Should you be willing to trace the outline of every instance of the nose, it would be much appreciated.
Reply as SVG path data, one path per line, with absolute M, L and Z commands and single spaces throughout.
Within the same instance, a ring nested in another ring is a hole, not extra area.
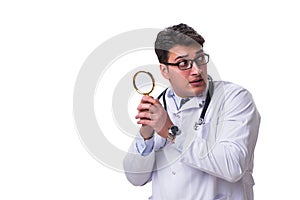
M 191 61 L 190 65 L 191 64 L 192 65 L 191 68 L 191 73 L 197 75 L 201 74 L 202 70 L 202 66 L 199 66 L 195 63 L 197 62 Z

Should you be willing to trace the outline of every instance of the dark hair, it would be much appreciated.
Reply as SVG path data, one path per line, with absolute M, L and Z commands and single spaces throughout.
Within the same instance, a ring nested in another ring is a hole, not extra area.
M 158 33 L 155 43 L 155 52 L 158 58 L 159 62 L 167 62 L 168 60 L 169 54 L 169 50 L 173 47 L 177 45 L 181 45 L 188 46 L 195 44 L 200 44 L 203 48 L 203 45 L 205 41 L 203 37 L 199 34 L 191 27 L 185 24 L 181 23 L 180 24 L 168 27 Z

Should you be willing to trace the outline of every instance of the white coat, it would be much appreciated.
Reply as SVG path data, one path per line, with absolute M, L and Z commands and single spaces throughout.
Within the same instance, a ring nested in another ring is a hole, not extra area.
M 205 116 L 205 124 L 200 126 L 198 130 L 194 130 L 194 125 L 201 113 L 201 103 L 205 96 L 201 97 L 194 97 L 178 110 L 171 96 L 173 91 L 172 89 L 168 89 L 166 96 L 167 109 L 169 116 L 173 123 L 181 129 L 182 134 L 176 137 L 174 145 L 163 138 L 156 134 L 153 139 L 144 141 L 139 135 L 134 141 L 127 155 L 124 160 L 124 167 L 125 173 L 129 181 L 134 185 L 143 185 L 152 181 L 152 196 L 148 199 L 161 200 L 253 200 L 253 187 L 254 183 L 252 175 L 253 167 L 253 156 L 258 134 L 260 121 L 260 117 L 250 93 L 243 88 L 234 84 L 226 82 L 214 82 L 214 93 Z

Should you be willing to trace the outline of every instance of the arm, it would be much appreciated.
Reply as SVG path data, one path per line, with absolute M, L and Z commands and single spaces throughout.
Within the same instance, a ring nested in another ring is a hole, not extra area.
M 260 121 L 260 117 L 250 94 L 245 89 L 240 89 L 232 92 L 229 96 L 225 96 L 223 104 L 216 109 L 214 114 L 217 117 L 211 123 L 203 125 L 202 134 L 196 134 L 196 138 L 191 145 L 182 159 L 184 163 L 212 175 L 226 180 L 230 182 L 235 182 L 241 179 L 246 171 L 252 170 L 253 155 L 258 133 Z M 203 138 L 203 133 L 207 131 L 207 137 Z
M 138 139 L 136 139 L 132 144 L 128 152 L 123 161 L 123 165 L 127 179 L 134 185 L 136 186 L 140 186 L 145 184 L 151 180 L 152 172 L 154 167 L 155 159 L 155 154 L 153 151 L 149 154 L 147 156 L 143 156 L 142 153 L 138 152 L 138 146 L 137 148 Z
M 129 150 L 129 152 L 126 156 L 123 161 L 124 170 L 128 180 L 134 185 L 143 185 L 150 181 L 152 177 L 152 172 L 154 168 L 155 158 L 155 153 L 154 149 L 159 148 L 165 145 L 165 140 L 162 138 L 166 138 L 168 133 L 168 127 L 172 125 L 170 120 L 165 110 L 159 102 L 158 100 L 148 96 L 144 96 L 141 101 L 137 109 L 138 113 L 135 119 L 138 119 L 137 123 L 142 125 L 140 130 L 140 134 L 135 139 Z M 154 131 L 158 134 L 153 137 Z

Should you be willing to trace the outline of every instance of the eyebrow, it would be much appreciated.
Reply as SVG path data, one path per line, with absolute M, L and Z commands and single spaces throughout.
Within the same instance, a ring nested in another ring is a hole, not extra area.
M 183 56 L 179 56 L 175 58 L 175 61 L 181 58 L 185 58 L 189 55 L 181 55 Z
M 188 53 L 187 55 L 182 55 L 175 58 L 175 61 L 181 58 L 185 58 L 188 57 Z M 200 50 L 195 53 L 198 54 L 205 52 L 203 50 L 203 49 L 200 49 Z

